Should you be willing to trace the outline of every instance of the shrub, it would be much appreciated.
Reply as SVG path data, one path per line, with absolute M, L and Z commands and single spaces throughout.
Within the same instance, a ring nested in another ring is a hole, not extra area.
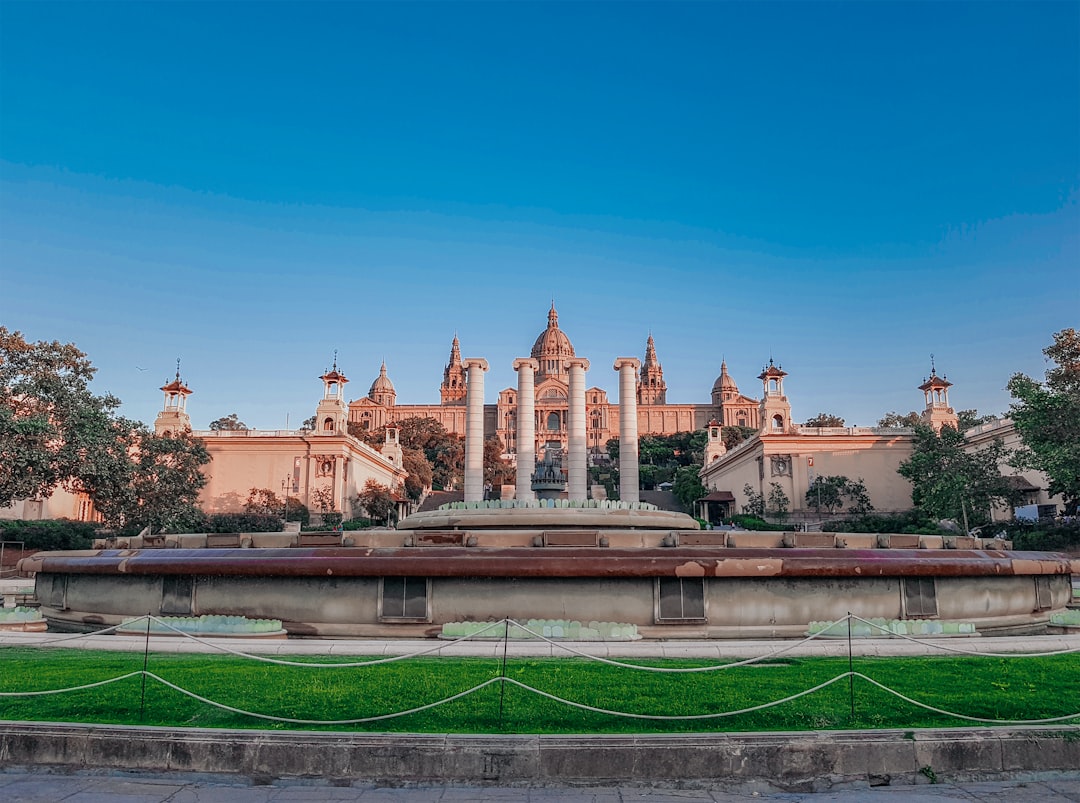
M 253 513 L 223 513 L 210 516 L 209 521 L 209 531 L 215 533 L 271 532 L 279 532 L 283 530 L 283 523 L 280 517 L 265 514 Z
M 0 521 L 0 537 L 7 541 L 22 541 L 27 550 L 48 550 L 87 549 L 91 548 L 98 525 L 90 522 L 81 522 L 64 519 L 27 521 L 23 520 Z
M 822 527 L 823 531 L 834 532 L 884 533 L 896 533 L 930 535 L 948 534 L 936 524 L 936 522 L 917 509 L 895 514 L 870 514 L 839 519 L 824 523 Z
M 1008 537 L 1013 543 L 1014 549 L 1023 550 L 1052 551 L 1080 549 L 1080 521 L 1070 522 L 1014 522 L 993 528 L 994 532 L 1004 529 Z
M 753 515 L 745 514 L 738 514 L 731 516 L 732 523 L 746 530 L 773 531 L 777 529 L 777 526 L 769 523 L 763 519 Z
M 342 530 L 347 531 L 351 531 L 370 528 L 373 524 L 369 518 L 361 518 L 353 518 L 342 522 L 341 525 Z

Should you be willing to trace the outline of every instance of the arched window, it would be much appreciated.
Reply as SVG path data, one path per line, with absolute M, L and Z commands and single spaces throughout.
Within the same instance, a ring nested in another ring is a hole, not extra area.
M 781 415 L 778 414 L 773 417 L 773 431 L 779 431 L 783 430 L 783 419 Z
M 329 432 L 333 432 L 335 428 L 333 419 L 331 417 L 327 417 L 323 423 L 323 427 L 324 431 Z
M 777 392 L 778 388 L 778 383 L 776 379 L 770 379 L 768 383 L 768 392 L 773 393 Z
M 559 414 L 557 412 L 553 412 L 547 415 L 547 430 L 553 432 L 559 431 L 561 423 Z

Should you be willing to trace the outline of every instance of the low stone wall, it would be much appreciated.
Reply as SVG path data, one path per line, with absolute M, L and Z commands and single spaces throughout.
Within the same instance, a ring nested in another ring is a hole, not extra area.
M 714 785 L 795 792 L 843 788 L 1018 777 L 1057 772 L 1076 772 L 1080 765 L 1080 728 L 1049 728 L 608 736 L 348 734 L 71 725 L 0 722 L 0 761 L 7 767 L 23 766 L 237 774 L 261 781 L 310 778 L 347 782 L 500 784 L 525 786 L 642 784 L 680 786 Z

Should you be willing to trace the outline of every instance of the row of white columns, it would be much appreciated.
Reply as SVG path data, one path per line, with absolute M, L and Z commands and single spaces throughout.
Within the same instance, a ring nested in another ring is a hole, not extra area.
M 638 436 L 637 423 L 636 378 L 640 363 L 635 357 L 619 357 L 612 368 L 619 372 L 620 497 L 622 501 L 639 502 Z M 587 359 L 575 357 L 563 363 L 568 372 L 568 496 L 570 500 L 583 501 L 587 498 L 586 386 L 585 375 L 590 365 Z M 465 469 L 464 497 L 466 502 L 483 500 L 484 404 L 484 373 L 489 367 L 486 360 L 473 358 L 463 361 L 467 379 L 466 402 Z M 514 361 L 513 366 L 518 375 L 516 499 L 536 499 L 531 484 L 536 462 L 535 433 L 535 373 L 540 367 L 535 359 L 523 358 Z

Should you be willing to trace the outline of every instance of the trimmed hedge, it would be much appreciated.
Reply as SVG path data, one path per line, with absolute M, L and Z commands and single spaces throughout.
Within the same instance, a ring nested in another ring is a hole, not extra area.
M 994 529 L 1004 529 L 1007 533 L 1007 537 L 1013 541 L 1014 549 L 1021 550 L 1048 551 L 1073 550 L 1080 549 L 1080 520 L 1070 522 L 1036 522 L 1032 523 L 1014 522 Z
M 90 522 L 82 522 L 64 519 L 55 520 L 22 520 L 0 521 L 0 537 L 7 541 L 22 541 L 27 550 L 48 550 L 91 549 L 98 525 Z
M 822 526 L 822 530 L 828 532 L 883 533 L 934 535 L 950 534 L 938 527 L 937 523 L 917 509 L 895 514 L 870 514 L 825 522 Z
M 253 513 L 223 513 L 209 516 L 209 531 L 213 533 L 281 532 L 284 528 L 284 524 L 281 518 L 273 515 Z

